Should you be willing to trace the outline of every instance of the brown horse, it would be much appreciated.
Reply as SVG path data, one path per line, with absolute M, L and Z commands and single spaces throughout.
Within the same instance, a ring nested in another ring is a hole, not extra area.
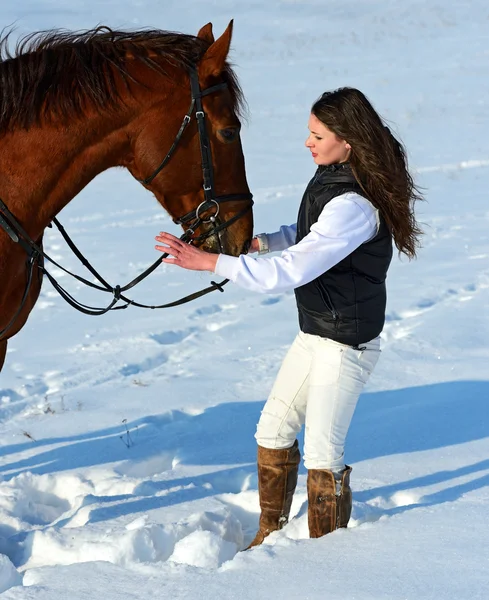
M 222 36 L 214 40 L 211 24 L 204 26 L 196 36 L 157 30 L 118 32 L 104 27 L 82 33 L 46 32 L 29 36 L 18 43 L 13 57 L 7 49 L 8 35 L 0 44 L 0 198 L 7 208 L 0 215 L 5 227 L 0 227 L 0 371 L 4 362 L 8 340 L 22 328 L 39 295 L 42 276 L 39 257 L 28 292 L 26 286 L 28 260 L 25 248 L 7 231 L 13 220 L 29 238 L 40 247 L 44 230 L 60 210 L 97 175 L 110 167 L 123 166 L 151 192 L 170 215 L 176 220 L 197 209 L 197 217 L 213 216 L 219 209 L 219 218 L 225 222 L 218 235 L 208 234 L 211 222 L 201 224 L 199 231 L 203 249 L 237 255 L 246 250 L 252 235 L 252 216 L 249 191 L 239 133 L 243 96 L 235 75 L 227 61 L 232 32 L 232 20 Z M 212 194 L 220 194 L 227 202 L 218 205 Z M 180 221 L 185 231 L 193 221 L 184 219 Z

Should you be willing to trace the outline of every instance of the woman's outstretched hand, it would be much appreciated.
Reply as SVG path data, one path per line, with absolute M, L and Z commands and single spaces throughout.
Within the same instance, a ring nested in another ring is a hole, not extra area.
M 154 238 L 165 246 L 156 245 L 155 248 L 164 253 L 168 253 L 172 257 L 162 258 L 163 262 L 176 265 L 186 269 L 200 271 L 209 271 L 214 272 L 216 264 L 218 259 L 218 255 L 205 252 L 197 248 L 182 241 L 173 235 L 165 232 L 162 232 Z

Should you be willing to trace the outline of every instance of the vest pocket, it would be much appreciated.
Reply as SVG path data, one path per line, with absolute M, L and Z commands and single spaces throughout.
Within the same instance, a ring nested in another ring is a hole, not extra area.
M 331 313 L 333 320 L 335 324 L 335 328 L 337 328 L 338 320 L 339 315 L 334 306 L 332 302 L 331 297 L 328 291 L 321 283 L 317 278 L 314 282 L 321 298 L 326 307 Z

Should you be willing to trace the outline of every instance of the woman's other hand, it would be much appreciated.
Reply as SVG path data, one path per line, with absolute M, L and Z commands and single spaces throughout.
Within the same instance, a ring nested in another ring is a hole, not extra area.
M 218 259 L 218 255 L 205 252 L 197 248 L 182 241 L 173 235 L 165 232 L 162 232 L 154 238 L 159 242 L 166 245 L 156 245 L 155 247 L 159 252 L 168 253 L 172 257 L 163 258 L 162 262 L 176 265 L 185 269 L 200 271 L 209 271 L 214 272 L 216 264 Z
M 260 248 L 258 239 L 255 237 L 253 237 L 251 241 L 250 248 L 249 246 L 248 253 L 251 253 L 258 252 Z

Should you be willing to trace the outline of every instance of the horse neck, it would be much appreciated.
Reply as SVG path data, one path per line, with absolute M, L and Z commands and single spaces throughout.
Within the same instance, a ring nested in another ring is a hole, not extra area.
M 124 130 L 130 118 L 114 112 L 113 116 L 89 114 L 66 127 L 40 126 L 11 132 L 0 140 L 0 196 L 33 239 L 38 239 L 53 217 L 97 175 L 108 168 L 120 164 L 125 154 L 130 151 L 128 137 Z

